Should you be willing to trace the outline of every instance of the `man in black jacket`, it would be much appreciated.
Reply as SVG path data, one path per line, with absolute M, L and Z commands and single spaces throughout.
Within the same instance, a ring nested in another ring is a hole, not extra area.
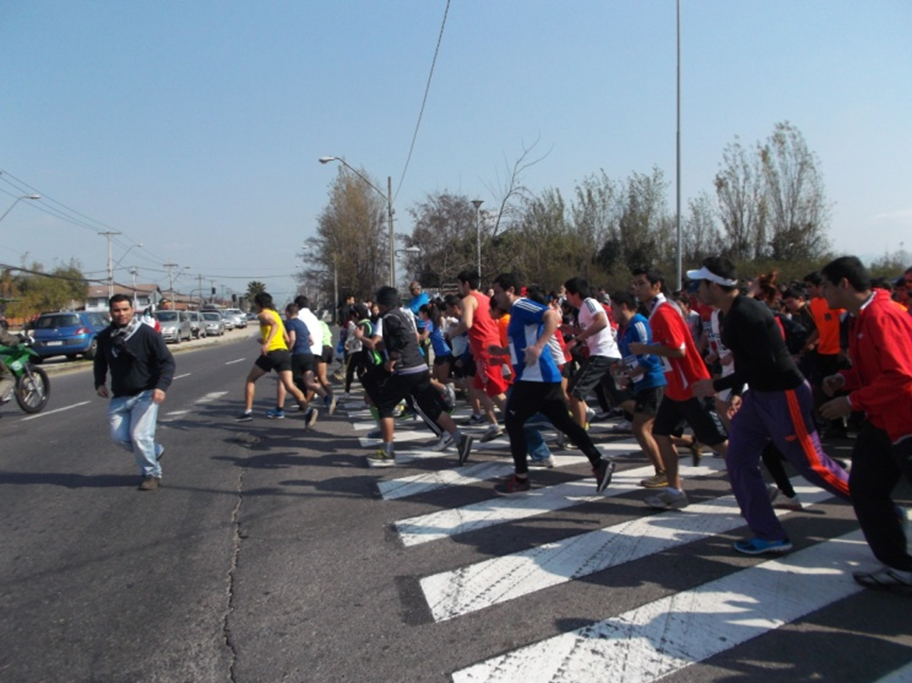
M 111 398 L 108 413 L 112 440 L 134 454 L 143 478 L 138 490 L 148 491 L 157 489 L 161 484 L 162 474 L 160 461 L 164 448 L 154 441 L 158 406 L 165 400 L 165 393 L 172 381 L 176 364 L 159 333 L 136 317 L 130 298 L 119 293 L 111 297 L 108 305 L 113 323 L 98 335 L 98 351 L 94 360 L 94 378 L 96 393 L 103 398 Z M 107 372 L 111 373 L 111 391 L 106 386 Z

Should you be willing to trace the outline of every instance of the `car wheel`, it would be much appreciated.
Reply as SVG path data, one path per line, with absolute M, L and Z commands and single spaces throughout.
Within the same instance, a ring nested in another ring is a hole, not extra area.
M 93 360 L 97 353 L 97 339 L 93 338 L 88 349 L 83 355 L 86 360 Z

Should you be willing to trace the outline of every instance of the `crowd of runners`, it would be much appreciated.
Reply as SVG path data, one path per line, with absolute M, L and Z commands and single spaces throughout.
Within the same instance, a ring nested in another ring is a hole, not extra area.
M 856 257 L 838 258 L 800 281 L 780 283 L 776 271 L 742 278 L 728 259 L 713 256 L 688 273 L 686 289 L 669 293 L 663 273 L 651 268 L 635 268 L 630 289 L 609 293 L 576 276 L 551 293 L 504 272 L 483 287 L 477 271 L 465 270 L 457 276 L 458 294 L 430 298 L 415 281 L 405 303 L 393 286 L 380 288 L 371 302 L 348 300 L 337 309 L 345 360 L 335 376 L 348 394 L 357 378 L 377 427 L 368 436 L 379 440 L 379 449 L 367 457 L 370 467 L 395 466 L 395 419 L 407 414 L 423 421 L 434 434 L 433 451 L 454 451 L 460 466 L 470 459 L 475 438 L 452 419 L 459 400 L 471 406 L 470 425 L 488 425 L 479 438 L 482 443 L 507 435 L 514 466 L 513 477 L 493 487 L 498 496 L 520 496 L 533 491 L 529 470 L 555 467 L 555 459 L 541 431 L 556 430 L 558 449 L 577 448 L 589 459 L 598 493 L 609 487 L 616 463 L 601 453 L 588 428 L 593 420 L 616 417 L 611 433 L 631 433 L 656 473 L 639 483 L 651 491 L 644 504 L 662 510 L 681 510 L 690 505 L 678 467 L 679 447 L 687 450 L 697 465 L 707 448 L 724 458 L 732 490 L 752 535 L 734 544 L 735 550 L 748 555 L 787 553 L 793 546 L 774 509 L 802 509 L 784 466 L 786 460 L 803 478 L 853 506 L 863 533 L 882 568 L 854 574 L 857 581 L 868 587 L 912 593 L 912 556 L 907 552 L 903 510 L 894 504 L 891 493 L 903 474 L 912 482 L 912 267 L 896 281 L 874 280 Z M 286 393 L 292 394 L 310 427 L 317 419 L 317 399 L 331 415 L 337 402 L 326 370 L 333 360 L 332 336 L 301 296 L 285 310 L 284 324 L 268 293 L 256 297 L 263 351 L 246 379 L 244 420 L 252 419 L 254 383 L 273 369 L 279 376 L 276 406 L 265 415 L 281 420 Z M 829 457 L 820 437 L 854 439 L 851 462 Z

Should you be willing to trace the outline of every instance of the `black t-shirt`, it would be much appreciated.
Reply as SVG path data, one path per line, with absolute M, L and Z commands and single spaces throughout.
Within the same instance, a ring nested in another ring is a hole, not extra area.
M 795 364 L 783 338 L 783 332 L 768 306 L 754 299 L 743 296 L 737 296 L 727 314 L 720 314 L 721 341 L 733 354 L 735 370 L 734 374 L 713 381 L 716 391 L 730 389 L 739 394 L 746 383 L 752 390 L 769 392 L 793 389 L 804 382 L 804 378 Z

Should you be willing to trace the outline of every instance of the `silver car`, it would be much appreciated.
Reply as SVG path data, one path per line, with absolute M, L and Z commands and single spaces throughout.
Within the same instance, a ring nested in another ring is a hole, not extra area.
M 193 337 L 200 339 L 206 337 L 206 331 L 203 325 L 202 315 L 197 311 L 188 311 L 187 315 L 190 322 Z
M 164 310 L 155 312 L 156 319 L 160 322 L 161 328 L 161 335 L 166 342 L 180 343 L 183 339 L 192 340 L 193 333 L 189 317 L 185 311 Z
M 235 327 L 234 320 L 234 316 L 226 310 L 222 310 L 218 312 L 221 317 L 226 330 L 233 330 Z
M 232 321 L 235 327 L 241 329 L 246 328 L 247 324 L 247 319 L 245 314 L 239 309 L 233 308 L 229 309 L 225 309 L 225 313 L 232 315 Z
M 201 311 L 202 321 L 206 335 L 222 336 L 225 332 L 225 327 L 220 313 L 216 311 Z

